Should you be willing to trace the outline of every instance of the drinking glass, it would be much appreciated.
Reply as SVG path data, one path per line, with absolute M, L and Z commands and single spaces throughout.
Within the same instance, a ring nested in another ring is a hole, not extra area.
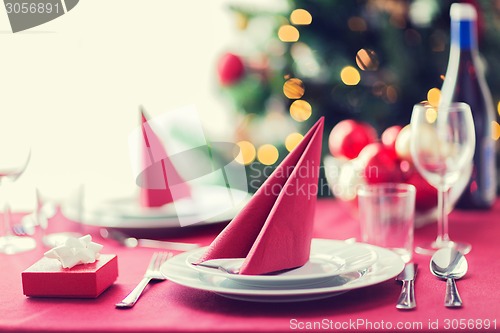
M 403 261 L 408 262 L 412 259 L 413 249 L 415 198 L 416 190 L 414 186 L 409 184 L 395 183 L 381 183 L 377 184 L 366 184 L 359 187 L 357 192 L 358 200 L 360 229 L 363 242 L 369 243 L 375 245 L 388 248 L 399 255 Z
M 28 251 L 36 247 L 36 241 L 32 238 L 28 236 L 17 236 L 12 233 L 12 217 L 7 192 L 7 186 L 16 181 L 23 173 L 27 166 L 30 159 L 31 153 L 30 147 L 20 140 L 13 138 L 9 138 L 4 140 L 0 140 L 0 191 L 2 195 L 0 211 L 3 211 L 0 229 L 0 253 L 13 254 Z
M 466 243 L 451 241 L 448 232 L 448 214 L 450 210 L 448 199 L 448 194 L 450 189 L 471 165 L 475 148 L 475 133 L 472 115 L 469 104 L 463 103 L 453 103 L 436 107 L 426 103 L 419 103 L 414 106 L 411 118 L 411 135 L 410 150 L 413 161 L 418 171 L 428 182 L 438 190 L 438 235 L 434 242 L 415 247 L 415 252 L 423 254 L 431 254 L 438 249 L 453 247 L 464 253 L 468 253 L 471 249 L 471 245 Z
M 38 186 L 36 192 L 37 204 L 35 213 L 37 225 L 39 225 L 42 236 L 42 244 L 46 247 L 51 248 L 63 244 L 69 237 L 73 237 L 77 238 L 82 236 L 82 228 L 81 219 L 83 199 L 83 185 L 71 183 L 67 181 L 57 187 L 57 182 L 52 178 L 48 178 L 54 182 L 48 187 Z

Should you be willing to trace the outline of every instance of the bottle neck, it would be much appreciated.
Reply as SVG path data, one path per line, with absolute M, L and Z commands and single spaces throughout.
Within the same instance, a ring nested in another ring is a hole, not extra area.
M 451 38 L 452 48 L 462 50 L 477 50 L 477 36 L 476 21 L 466 20 L 462 20 L 458 21 L 451 21 Z

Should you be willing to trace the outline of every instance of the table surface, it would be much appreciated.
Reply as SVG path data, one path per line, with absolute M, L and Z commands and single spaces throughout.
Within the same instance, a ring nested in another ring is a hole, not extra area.
M 67 331 L 84 332 L 260 332 L 314 331 L 310 327 L 326 331 L 390 331 L 405 327 L 414 332 L 431 332 L 482 331 L 489 324 L 489 331 L 500 331 L 500 295 L 498 280 L 500 273 L 500 260 L 498 260 L 500 228 L 500 199 L 490 211 L 454 211 L 450 217 L 450 234 L 452 239 L 469 241 L 473 246 L 472 252 L 467 255 L 469 270 L 466 276 L 456 283 L 464 303 L 463 309 L 450 309 L 443 307 L 445 283 L 429 273 L 429 256 L 414 255 L 413 260 L 420 265 L 416 283 L 417 310 L 409 311 L 396 310 L 395 305 L 402 286 L 392 279 L 376 285 L 359 289 L 334 297 L 313 301 L 280 304 L 258 303 L 231 300 L 209 292 L 191 289 L 167 281 L 154 284 L 148 288 L 134 308 L 127 310 L 117 310 L 113 305 L 133 289 L 142 276 L 154 249 L 140 248 L 128 249 L 94 235 L 94 240 L 104 245 L 103 253 L 114 253 L 118 255 L 119 267 L 119 276 L 115 284 L 96 299 L 27 298 L 22 293 L 21 272 L 40 258 L 45 250 L 41 247 L 29 252 L 10 256 L 0 254 L 0 332 L 63 332 Z M 314 238 L 344 239 L 359 236 L 359 227 L 347 204 L 331 199 L 318 200 L 315 224 Z M 224 224 L 191 228 L 183 228 L 174 232 L 164 231 L 156 236 L 171 240 L 208 244 L 224 228 Z M 436 224 L 430 224 L 415 231 L 415 243 L 433 240 L 436 234 Z M 86 228 L 85 232 L 95 233 L 96 229 Z

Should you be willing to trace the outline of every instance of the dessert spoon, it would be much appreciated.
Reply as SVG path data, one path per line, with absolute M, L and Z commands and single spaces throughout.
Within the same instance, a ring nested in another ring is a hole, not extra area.
M 444 248 L 435 252 L 430 262 L 430 269 L 433 275 L 446 280 L 445 307 L 462 307 L 462 302 L 456 286 L 455 279 L 460 279 L 465 275 L 468 269 L 468 264 L 464 255 L 454 248 Z

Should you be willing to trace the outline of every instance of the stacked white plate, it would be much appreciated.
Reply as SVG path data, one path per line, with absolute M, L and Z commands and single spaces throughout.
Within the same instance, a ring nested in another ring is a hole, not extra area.
M 165 205 L 161 207 L 151 208 L 141 206 L 137 197 L 118 198 L 95 202 L 88 198 L 83 206 L 83 211 L 80 218 L 74 206 L 64 210 L 65 215 L 76 220 L 81 219 L 83 224 L 102 227 L 132 229 L 138 228 L 145 229 L 178 228 L 182 226 L 219 223 L 231 220 L 247 202 L 250 197 L 246 192 L 219 186 L 202 186 L 192 189 L 192 197 L 179 200 L 174 203 Z M 230 203 L 232 197 L 234 204 Z
M 177 255 L 165 263 L 162 267 L 162 273 L 169 281 L 191 288 L 210 291 L 232 299 L 260 302 L 287 302 L 313 300 L 334 296 L 352 290 L 373 285 L 394 278 L 404 269 L 404 263 L 398 255 L 389 250 L 382 248 L 362 243 L 355 243 L 349 244 L 343 241 L 323 239 L 313 239 L 311 247 L 310 261 L 300 268 L 273 275 L 243 275 L 228 273 L 219 269 L 197 266 L 192 264 L 205 252 L 206 248 L 197 249 Z

